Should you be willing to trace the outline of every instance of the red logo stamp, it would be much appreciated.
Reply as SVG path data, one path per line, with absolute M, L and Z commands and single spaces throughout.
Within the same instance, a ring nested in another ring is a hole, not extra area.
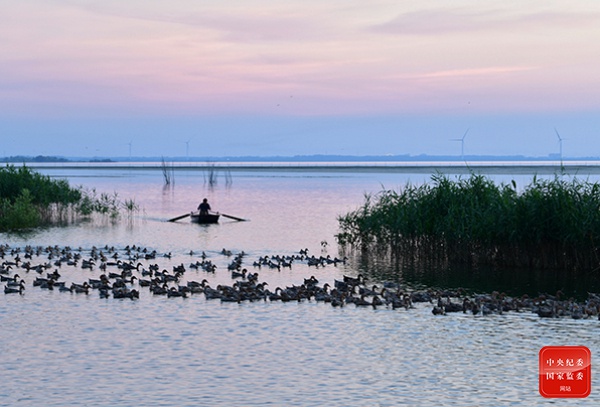
M 552 398 L 586 398 L 591 392 L 591 352 L 586 346 L 544 346 L 539 353 L 539 392 L 543 397 Z

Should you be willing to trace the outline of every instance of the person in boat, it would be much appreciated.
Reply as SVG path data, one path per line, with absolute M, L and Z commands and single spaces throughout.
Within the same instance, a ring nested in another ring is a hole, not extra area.
M 211 207 L 207 200 L 207 198 L 204 198 L 202 202 L 202 203 L 199 204 L 198 208 L 200 215 L 208 215 L 210 210 L 211 210 Z

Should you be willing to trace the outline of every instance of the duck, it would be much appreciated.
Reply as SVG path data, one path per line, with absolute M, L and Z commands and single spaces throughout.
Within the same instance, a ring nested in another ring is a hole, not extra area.
M 108 277 L 109 279 L 113 279 L 120 278 L 123 276 L 123 273 L 119 273 L 109 272 Z
M 223 294 L 220 299 L 221 302 L 232 302 L 241 303 L 242 297 L 241 293 L 234 291 L 232 292 L 228 292 L 227 294 Z
M 0 266 L 0 275 L 6 275 L 10 274 L 10 272 L 12 268 L 12 266 L 8 265 L 10 266 L 5 267 L 5 265 L 3 262 Z
M 334 288 L 342 291 L 347 291 L 349 287 L 347 282 L 346 284 L 346 282 L 335 279 L 334 282 Z
M 25 285 L 25 281 L 22 279 L 18 280 L 18 282 L 15 278 L 15 280 L 12 280 L 6 281 L 6 285 L 9 287 L 18 287 L 22 285 L 24 286 Z
M 464 303 L 458 303 L 452 302 L 448 297 L 447 301 L 442 304 L 446 313 L 457 312 L 462 312 L 465 308 Z M 440 305 L 441 301 L 437 304 Z
M 103 275 L 100 275 L 99 279 L 95 279 L 89 278 L 88 280 L 88 284 L 89 284 L 91 288 L 98 288 L 105 287 L 109 285 L 109 281 L 107 276 L 105 274 L 101 274 Z
M 235 271 L 231 271 L 231 275 L 232 279 L 240 278 L 245 279 L 246 277 L 247 269 L 245 268 L 240 271 L 242 272 Z
M 17 293 L 22 295 L 25 288 L 23 283 L 18 286 L 5 286 L 4 291 L 5 294 L 13 294 Z
M 364 295 L 359 296 L 361 297 L 355 297 L 353 300 L 354 303 L 357 307 L 362 306 L 373 306 L 373 303 L 366 300 Z
M 135 276 L 131 276 L 129 279 L 125 277 L 121 277 L 116 279 L 115 284 L 134 284 L 134 281 L 139 279 Z
M 167 283 L 163 283 L 162 285 L 157 285 L 159 284 L 153 285 L 151 286 L 150 291 L 155 295 L 166 295 L 168 292 L 168 287 Z
M 343 277 L 343 281 L 348 284 L 351 285 L 357 285 L 364 284 L 364 282 L 365 280 L 363 275 L 359 273 L 357 277 L 352 277 L 344 275 Z
M 153 280 L 145 279 L 138 279 L 138 283 L 140 286 L 141 287 L 149 287 L 153 284 Z
M 15 274 L 14 276 L 10 277 L 8 277 L 4 275 L 0 275 L 0 281 L 4 282 L 17 281 L 18 278 L 20 278 L 19 274 Z
M 34 288 L 36 286 L 40 286 L 43 284 L 48 284 L 49 280 L 50 279 L 40 277 L 36 277 L 32 284 L 33 284 Z
M 279 292 L 280 292 L 281 288 L 279 287 L 278 286 L 275 290 L 275 292 L 271 292 L 270 290 L 265 290 L 264 298 L 266 302 L 267 297 L 269 300 L 269 301 L 273 302 L 281 300 L 281 296 Z
M 202 287 L 202 288 L 206 286 L 207 283 L 208 285 L 208 280 L 204 279 L 200 282 L 191 280 L 186 283 L 187 286 L 191 288 L 194 287 Z
M 308 267 L 309 266 L 314 266 L 318 268 L 318 267 L 323 265 L 322 260 L 322 258 L 317 258 L 313 255 L 312 257 L 306 258 Z
M 140 270 L 139 269 L 139 268 L 144 266 L 143 265 L 140 261 L 135 265 L 131 262 L 125 262 L 119 261 L 118 263 L 118 267 L 124 271 Z
M 132 300 L 137 298 L 138 300 L 139 298 L 139 293 L 136 289 L 130 290 L 126 288 L 120 288 L 118 289 L 113 289 L 113 298 L 119 299 L 122 298 L 128 298 Z
M 359 290 L 359 294 L 365 295 L 368 296 L 373 296 L 378 294 L 378 286 L 373 284 L 372 289 L 370 289 L 366 287 L 360 287 Z
M 384 305 L 384 303 L 382 299 L 379 296 L 375 295 L 372 300 L 372 305 L 374 309 L 378 306 Z
M 414 307 L 410 300 L 410 296 L 406 295 L 399 296 L 394 294 L 391 294 L 384 297 L 389 305 L 390 303 L 393 310 L 400 308 L 404 308 L 407 310 Z M 383 290 L 382 293 L 383 296 Z
M 344 306 L 346 298 L 344 294 L 340 295 L 341 296 L 335 295 L 334 296 L 333 291 L 331 297 L 331 301 L 330 303 L 332 307 L 338 307 L 342 308 Z
M 218 288 L 220 288 L 220 286 L 217 287 L 217 289 L 210 287 L 209 285 L 205 285 L 203 292 L 204 292 L 205 297 L 207 300 L 212 299 L 219 299 L 223 296 L 221 292 Z
M 66 285 L 60 285 L 62 286 L 58 286 L 59 292 L 72 292 L 72 289 L 69 287 L 64 286 Z
M 445 315 L 445 310 L 443 306 L 436 305 L 432 310 L 432 314 L 435 315 Z
M 347 258 L 346 256 L 342 258 L 341 259 L 337 257 L 336 256 L 333 260 L 333 263 L 336 267 L 338 263 L 346 264 Z
M 187 298 L 187 295 L 185 291 L 181 290 L 177 287 L 171 287 L 167 292 L 167 297 L 171 298 L 172 297 L 178 297 Z
M 184 274 L 186 270 L 183 264 L 181 264 L 177 266 L 173 266 L 173 272 L 176 274 Z
M 331 302 L 332 298 L 331 294 L 329 293 L 329 289 L 330 287 L 328 283 L 324 283 L 323 287 L 315 287 L 315 289 L 313 295 L 316 301 Z
M 557 309 L 555 304 L 549 305 L 551 304 L 544 303 L 540 304 L 535 312 L 537 313 L 539 317 L 544 318 L 552 318 L 557 317 Z
M 71 283 L 70 290 L 72 292 L 79 293 L 83 293 L 88 294 L 90 286 L 87 281 L 82 284 Z

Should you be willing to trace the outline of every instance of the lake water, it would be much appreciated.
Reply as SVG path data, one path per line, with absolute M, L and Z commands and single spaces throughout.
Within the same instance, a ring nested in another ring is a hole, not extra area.
M 361 406 L 598 405 L 600 398 L 599 383 L 592 372 L 592 393 L 587 399 L 545 399 L 538 394 L 538 351 L 545 345 L 585 345 L 592 351 L 592 365 L 600 349 L 599 320 L 543 319 L 529 313 L 477 316 L 460 313 L 434 317 L 431 303 L 419 303 L 411 310 L 346 306 L 341 309 L 315 300 L 289 303 L 264 301 L 233 303 L 208 300 L 201 294 L 180 298 L 157 297 L 141 287 L 139 300 L 102 299 L 95 290 L 88 295 L 46 290 L 31 286 L 36 273 L 16 270 L 27 282 L 24 295 L 0 295 L 0 341 L 3 345 L 0 374 L 0 406 L 216 406 Z M 122 199 L 134 199 L 141 209 L 137 216 L 114 223 L 104 218 L 72 226 L 48 228 L 21 234 L 0 234 L 0 243 L 15 248 L 31 246 L 70 246 L 88 257 L 92 247 L 114 246 L 122 257 L 128 245 L 158 251 L 157 259 L 141 260 L 145 266 L 153 262 L 168 270 L 180 264 L 186 265 L 184 281 L 207 279 L 212 287 L 233 282 L 227 267 L 233 258 L 220 253 L 224 248 L 235 254 L 245 251 L 244 265 L 271 288 L 298 285 L 314 274 L 320 285 L 364 272 L 372 284 L 382 284 L 375 276 L 387 276 L 385 259 L 374 264 L 384 272 L 370 274 L 363 261 L 352 255 L 346 263 L 316 268 L 301 260 L 280 271 L 251 266 L 260 256 L 293 255 L 306 248 L 317 256 L 340 256 L 334 236 L 337 232 L 337 216 L 362 205 L 365 193 L 428 181 L 433 170 L 420 172 L 353 169 L 249 169 L 219 170 L 216 186 L 209 187 L 205 169 L 176 168 L 174 185 L 165 189 L 160 169 L 130 168 L 111 169 L 53 168 L 40 171 L 101 192 L 116 193 Z M 187 218 L 171 224 L 165 220 L 193 210 L 204 196 L 220 212 L 250 220 L 244 223 L 222 218 L 218 225 L 193 225 Z M 63 281 L 80 283 L 99 276 L 103 271 L 63 265 L 59 270 Z M 532 174 L 513 173 L 504 168 L 490 175 L 499 181 L 515 178 L 520 185 L 527 183 Z M 189 269 L 188 265 L 199 260 L 202 252 L 218 267 L 215 273 Z M 35 264 L 48 261 L 44 254 L 30 260 Z

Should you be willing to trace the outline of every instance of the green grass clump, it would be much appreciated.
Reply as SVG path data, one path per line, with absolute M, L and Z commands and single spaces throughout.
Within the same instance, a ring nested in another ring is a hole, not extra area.
M 15 202 L 24 190 L 28 190 L 32 205 L 38 205 L 47 206 L 53 203 L 72 204 L 78 202 L 81 198 L 81 191 L 71 188 L 66 180 L 54 180 L 48 176 L 43 175 L 36 172 L 25 166 L 17 168 L 12 165 L 8 165 L 0 169 L 0 198 L 7 200 L 11 203 Z
M 44 224 L 68 222 L 97 213 L 114 219 L 118 217 L 122 208 L 130 215 L 139 209 L 133 200 L 121 204 L 116 194 L 111 195 L 104 193 L 97 195 L 95 189 L 89 190 L 70 187 L 67 181 L 61 179 L 57 180 L 38 173 L 25 166 L 16 169 L 12 164 L 0 169 L 0 231 L 28 228 L 39 226 Z
M 541 268 L 561 268 L 595 270 L 600 264 L 598 252 L 600 241 L 600 185 L 575 179 L 565 180 L 557 176 L 548 180 L 534 178 L 530 185 L 518 193 L 515 182 L 497 185 L 488 178 L 477 174 L 454 181 L 443 175 L 432 176 L 432 182 L 419 186 L 407 184 L 401 191 L 385 190 L 374 197 L 368 195 L 362 207 L 339 218 L 340 232 L 337 237 L 341 245 L 387 247 L 407 259 L 432 262 L 445 266 L 457 265 Z
M 8 230 L 35 227 L 44 222 L 52 211 L 52 208 L 69 206 L 79 202 L 82 196 L 79 190 L 71 188 L 65 180 L 54 180 L 47 176 L 42 175 L 24 166 L 17 168 L 11 165 L 0 169 L 0 230 Z
M 40 214 L 36 207 L 32 202 L 32 197 L 30 191 L 27 189 L 23 189 L 19 195 L 14 200 L 10 200 L 5 198 L 0 198 L 0 230 L 16 229 L 21 228 L 29 228 L 37 226 L 40 222 L 41 218 Z

